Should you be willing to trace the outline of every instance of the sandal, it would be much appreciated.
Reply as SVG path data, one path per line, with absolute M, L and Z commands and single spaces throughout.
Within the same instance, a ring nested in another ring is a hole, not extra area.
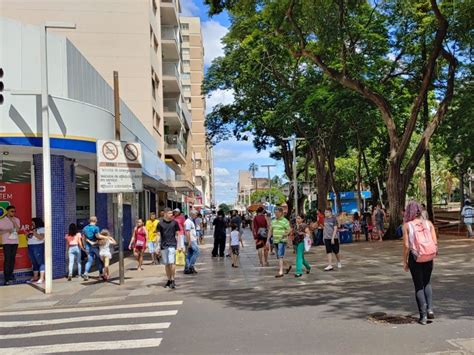
M 281 278 L 285 275 L 281 274 L 277 274 L 276 276 L 275 274 L 275 278 Z
M 291 265 L 287 268 L 289 269 L 286 269 L 285 273 L 288 274 L 289 274 L 290 270 L 291 272 L 292 266 Z

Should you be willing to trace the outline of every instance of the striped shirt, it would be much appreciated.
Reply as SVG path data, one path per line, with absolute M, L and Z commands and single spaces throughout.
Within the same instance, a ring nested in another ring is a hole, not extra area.
M 288 234 L 290 230 L 290 226 L 289 222 L 285 217 L 281 217 L 281 218 L 273 220 L 271 225 L 272 229 L 273 241 L 275 243 L 286 243 L 287 241 Z

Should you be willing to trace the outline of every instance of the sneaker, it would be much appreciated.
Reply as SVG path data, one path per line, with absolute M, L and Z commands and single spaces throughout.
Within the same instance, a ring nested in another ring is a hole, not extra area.
M 324 271 L 332 271 L 333 269 L 334 268 L 330 265 L 328 265 L 325 269 L 324 267 Z
M 337 265 L 338 268 L 342 268 L 342 263 L 340 262 L 338 262 Z
M 194 267 L 192 267 L 191 270 L 192 274 L 197 274 L 198 273 Z
M 176 285 L 174 280 L 173 280 L 170 282 L 170 286 L 168 286 L 172 289 L 175 289 L 176 287 Z
M 168 280 L 164 287 L 165 288 L 166 288 L 170 287 L 171 283 L 171 280 Z
M 423 325 L 427 325 L 428 321 L 427 323 L 427 315 L 425 314 L 421 315 L 420 316 L 420 317 L 418 321 L 419 324 Z
M 68 275 L 68 276 L 67 280 L 70 281 L 72 280 L 72 275 Z
M 37 280 L 36 282 L 33 283 L 36 284 L 43 284 L 44 282 L 44 281 L 40 279 L 41 280 Z
M 427 313 L 427 319 L 433 320 L 435 317 L 433 310 L 428 310 Z
M 82 276 L 84 281 L 88 281 L 89 279 L 89 278 L 88 274 L 83 274 Z
M 184 269 L 184 274 L 188 274 L 186 275 L 192 274 L 192 271 L 190 269 L 186 269 L 185 271 Z

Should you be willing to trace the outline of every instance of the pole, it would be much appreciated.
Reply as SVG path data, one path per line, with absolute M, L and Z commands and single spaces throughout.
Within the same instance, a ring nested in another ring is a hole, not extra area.
M 294 197 L 295 213 L 295 217 L 298 216 L 298 199 L 297 186 L 297 182 L 296 161 L 296 137 L 293 137 L 292 141 L 293 149 L 293 181 Z
M 260 165 L 263 167 L 267 167 L 268 176 L 269 190 L 269 201 L 270 207 L 272 204 L 272 199 L 271 190 L 271 186 L 270 169 L 271 167 L 275 167 L 275 165 Z
M 42 153 L 43 175 L 43 205 L 45 236 L 44 240 L 45 254 L 45 293 L 48 294 L 52 292 L 52 228 L 51 173 L 50 143 L 49 134 L 49 123 L 48 80 L 47 55 L 47 26 L 43 25 L 40 32 L 40 45 L 41 67 L 41 96 L 42 118 Z
M 119 284 L 122 285 L 124 284 L 124 262 L 123 239 L 123 193 L 117 193 L 117 231 L 119 250 Z M 119 84 L 119 79 L 118 72 L 114 70 L 113 74 L 114 82 L 114 104 L 115 126 L 115 139 L 119 141 L 121 140 L 120 113 L 120 107 Z

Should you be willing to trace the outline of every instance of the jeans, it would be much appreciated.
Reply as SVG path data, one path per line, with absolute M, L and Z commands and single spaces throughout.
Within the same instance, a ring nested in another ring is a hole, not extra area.
M 72 276 L 73 275 L 74 267 L 74 262 L 76 262 L 78 275 L 82 274 L 81 253 L 79 246 L 75 245 L 77 246 L 70 246 L 69 249 L 68 253 L 69 263 L 69 271 L 68 275 Z
M 85 274 L 89 273 L 95 258 L 96 264 L 96 266 L 99 271 L 100 274 L 103 274 L 103 266 L 99 253 L 99 247 L 94 245 L 94 246 L 91 245 L 86 242 L 86 250 L 88 255 L 87 262 L 85 266 Z
M 185 270 L 190 270 L 188 269 L 193 268 L 196 262 L 199 255 L 200 255 L 200 251 L 196 241 L 191 241 L 191 245 L 187 248 L 186 260 L 185 265 Z
M 28 245 L 28 255 L 30 260 L 32 264 L 33 270 L 35 272 L 44 272 L 45 270 L 45 264 L 44 247 L 44 243 L 40 243 L 42 244 L 34 244 Z
M 324 245 L 323 238 L 323 229 L 319 228 L 318 227 L 316 234 L 316 243 L 314 244 L 319 245 Z
M 3 246 L 4 260 L 4 281 L 7 282 L 11 281 L 13 277 L 16 253 L 17 253 L 18 244 L 4 244 Z
M 220 257 L 224 257 L 225 246 L 226 242 L 226 236 L 224 235 L 222 236 L 215 236 L 214 239 L 214 247 L 212 251 L 212 256 L 216 257 L 219 254 Z
M 300 275 L 301 273 L 302 275 L 302 269 L 303 265 L 305 266 L 306 270 L 310 270 L 311 268 L 310 264 L 305 260 L 304 253 L 305 249 L 304 246 L 304 242 L 301 242 L 297 245 L 296 250 L 296 274 Z
M 426 314 L 427 310 L 432 310 L 432 289 L 430 280 L 433 268 L 433 261 L 421 263 L 416 262 L 414 257 L 410 252 L 408 264 L 411 274 L 415 288 L 415 294 L 418 308 L 420 315 Z

